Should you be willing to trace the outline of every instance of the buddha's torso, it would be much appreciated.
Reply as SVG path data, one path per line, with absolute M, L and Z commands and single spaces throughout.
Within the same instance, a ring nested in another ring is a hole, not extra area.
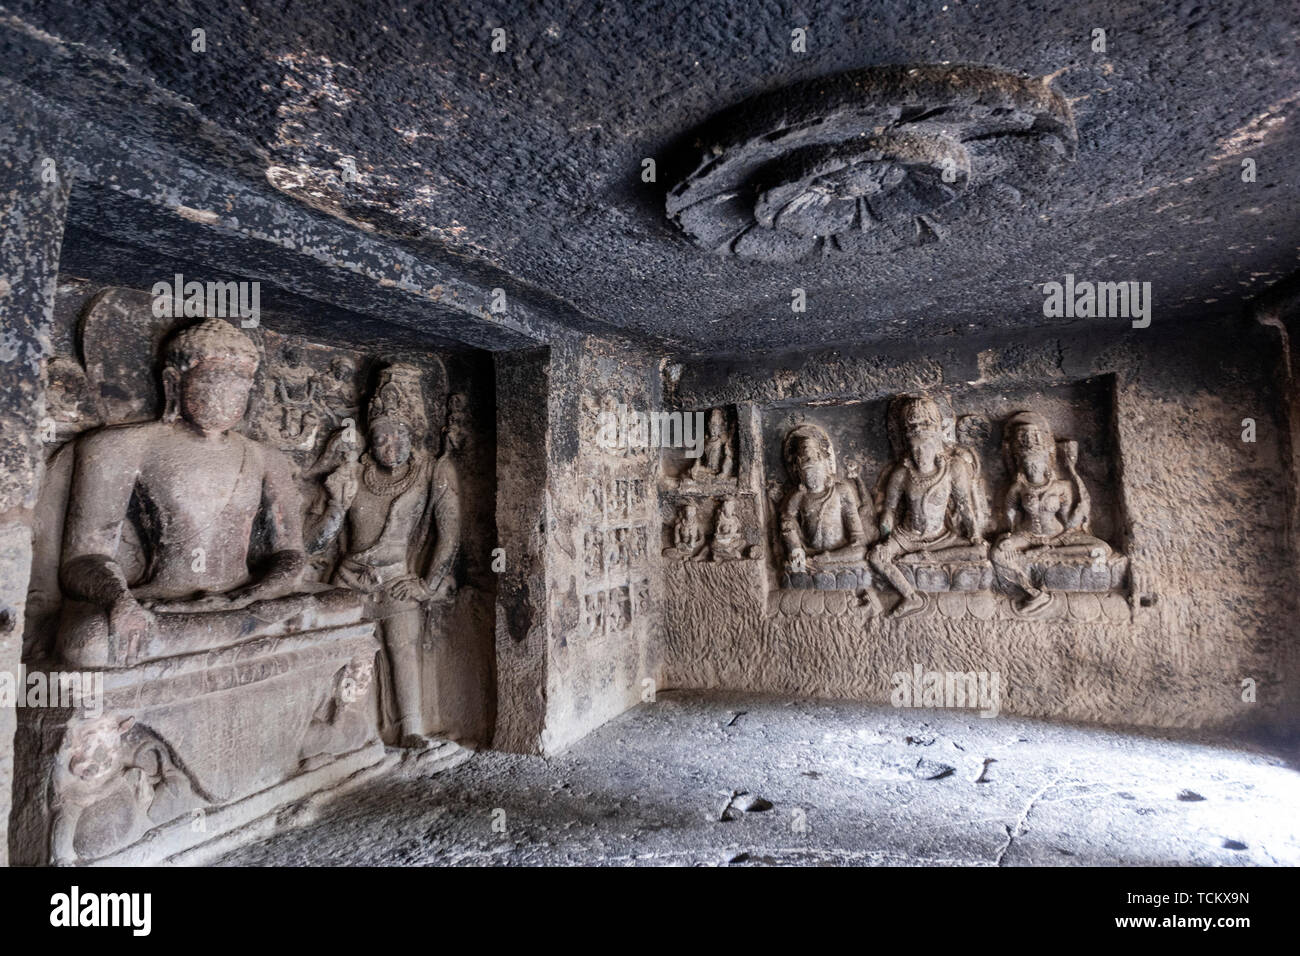
M 140 436 L 145 442 L 131 503 L 134 522 L 143 530 L 150 556 L 147 580 L 133 591 L 139 598 L 178 599 L 198 592 L 223 593 L 247 582 L 249 549 L 254 524 L 262 505 L 264 450 L 251 440 L 234 432 L 208 439 L 182 426 L 157 423 Z

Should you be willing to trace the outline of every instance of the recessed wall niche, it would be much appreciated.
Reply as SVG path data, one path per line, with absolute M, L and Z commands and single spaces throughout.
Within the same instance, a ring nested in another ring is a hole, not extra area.
M 1004 492 L 1011 480 L 1002 450 L 1004 423 L 1017 412 L 1029 409 L 1042 415 L 1051 426 L 1056 439 L 1078 441 L 1077 471 L 1087 485 L 1092 505 L 1091 522 L 1094 534 L 1122 549 L 1123 541 L 1116 539 L 1123 526 L 1115 458 L 1113 376 L 1107 375 L 1045 388 L 952 388 L 935 395 L 943 409 L 948 440 L 973 449 L 978 459 L 991 521 L 990 536 L 1003 529 L 1002 508 Z M 859 489 L 878 499 L 882 492 L 881 481 L 893 458 L 888 427 L 889 397 L 839 404 L 805 403 L 768 406 L 762 413 L 762 446 L 764 477 L 769 482 L 793 483 L 782 457 L 783 441 L 791 429 L 806 422 L 822 426 L 830 437 L 841 477 L 856 473 Z

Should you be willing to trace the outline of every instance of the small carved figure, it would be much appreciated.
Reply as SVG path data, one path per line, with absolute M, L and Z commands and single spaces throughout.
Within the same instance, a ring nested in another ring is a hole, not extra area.
M 663 556 L 687 560 L 695 558 L 704 546 L 703 533 L 698 520 L 698 506 L 693 500 L 687 500 L 681 504 L 678 515 L 673 526 L 673 547 L 664 549 Z
M 90 395 L 85 373 L 78 361 L 66 357 L 54 357 L 47 364 L 48 385 L 46 392 L 46 410 L 48 419 L 42 423 L 42 441 L 48 444 L 60 441 L 89 427 L 99 424 L 93 399 Z
M 926 395 L 900 397 L 892 410 L 905 453 L 887 472 L 879 529 L 883 540 L 870 551 L 870 565 L 888 580 L 904 599 L 892 613 L 901 617 L 924 609 L 924 601 L 895 562 L 901 555 L 918 554 L 948 560 L 977 560 L 985 558 L 987 550 L 980 526 L 973 471 L 967 459 L 944 440 L 942 415 L 937 404 Z
M 727 426 L 725 409 L 718 407 L 710 411 L 707 421 L 703 447 L 700 458 L 691 466 L 687 476 L 689 480 L 698 482 L 732 477 L 733 463 L 733 431 Z
M 586 573 L 589 577 L 598 577 L 602 574 L 604 546 L 602 532 L 598 530 L 589 530 L 584 533 L 584 565 Z
M 720 502 L 715 520 L 715 529 L 711 545 L 711 556 L 713 561 L 733 560 L 742 558 L 746 542 L 741 532 L 741 522 L 736 513 L 736 499 L 729 495 Z
M 609 632 L 618 632 L 626 628 L 628 621 L 628 589 L 624 587 L 608 591 L 606 610 L 606 616 Z
M 374 673 L 374 662 L 372 658 L 353 660 L 338 671 L 329 695 L 318 708 L 304 736 L 300 758 L 303 770 L 309 770 L 326 762 L 332 757 L 356 750 L 371 738 L 370 723 L 364 711 L 364 703 L 369 693 Z
M 581 621 L 583 631 L 587 634 L 593 634 L 596 629 L 596 614 L 595 599 L 593 594 L 588 594 L 583 596 L 582 602 Z
M 122 737 L 135 721 L 133 717 L 120 718 L 105 715 L 96 719 L 70 722 L 56 760 L 53 784 L 51 847 L 51 859 L 57 865 L 71 865 L 81 857 L 97 856 L 135 841 L 149 828 L 146 812 L 152 796 L 152 790 L 143 772 L 125 767 Z M 81 820 L 88 812 L 95 814 L 95 819 Z
M 587 478 L 586 491 L 584 503 L 587 512 L 594 520 L 598 520 L 604 515 L 604 497 L 602 480 L 598 478 Z
M 135 842 L 152 827 L 168 821 L 200 803 L 187 777 L 175 766 L 165 745 L 147 730 L 135 724 L 135 718 L 105 715 L 94 718 L 76 718 L 70 721 L 55 760 L 52 801 L 51 858 L 56 865 L 71 865 L 79 860 L 100 857 Z
M 805 424 L 790 430 L 783 444 L 783 455 L 788 473 L 797 480 L 798 486 L 788 494 L 781 508 L 780 528 L 787 555 L 786 569 L 791 572 L 814 571 L 839 564 L 862 563 L 867 537 L 859 513 L 860 504 L 855 487 L 837 476 L 835 454 L 828 435 L 817 425 Z
M 314 408 L 320 383 L 314 370 L 308 363 L 305 350 L 297 346 L 290 345 L 284 347 L 281 352 L 283 363 L 275 375 L 274 386 L 276 400 L 281 410 L 280 438 L 295 441 L 299 447 L 310 448 L 314 444 L 316 432 L 320 424 Z
M 633 593 L 633 605 L 632 612 L 635 618 L 643 616 L 648 612 L 650 604 L 650 584 L 648 580 L 643 580 L 636 583 Z
M 330 375 L 320 383 L 320 401 L 323 406 L 332 426 L 337 427 L 343 425 L 346 420 L 359 418 L 361 409 L 358 399 L 356 382 L 357 370 L 355 362 L 347 356 L 337 356 L 330 362 Z
M 1069 441 L 1056 442 L 1047 420 L 1037 413 L 1022 411 L 1010 418 L 1004 427 L 1003 452 L 1014 478 L 1004 497 L 1004 511 L 1011 532 L 1001 537 L 993 551 L 992 560 L 1000 582 L 1024 594 L 1017 609 L 1030 615 L 1049 604 L 1050 592 L 1034 584 L 1028 571 L 1029 561 L 1047 556 L 1055 559 L 1103 561 L 1111 555 L 1110 545 L 1089 533 L 1090 497 L 1077 470 L 1078 442 Z M 1068 478 L 1058 477 L 1056 462 L 1058 456 L 1064 460 Z

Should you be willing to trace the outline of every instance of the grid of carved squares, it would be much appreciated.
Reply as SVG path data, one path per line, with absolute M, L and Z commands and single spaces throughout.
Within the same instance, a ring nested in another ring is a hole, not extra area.
M 627 631 L 637 618 L 645 614 L 650 598 L 650 584 L 646 574 L 650 551 L 650 526 L 644 515 L 648 483 L 643 477 L 603 475 L 587 477 L 585 490 L 584 514 L 601 517 L 584 531 L 583 552 L 584 589 L 581 616 L 583 633 L 591 636 Z

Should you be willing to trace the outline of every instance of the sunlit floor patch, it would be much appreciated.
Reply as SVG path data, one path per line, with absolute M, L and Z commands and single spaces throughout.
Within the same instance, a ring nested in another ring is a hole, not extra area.
M 557 758 L 525 757 L 484 752 L 453 769 L 428 777 L 417 762 L 333 802 L 317 820 L 226 856 L 226 864 L 511 865 L 1297 865 L 1300 860 L 1295 808 L 1300 802 L 1300 776 L 1276 753 L 1205 736 L 1159 736 L 949 711 L 896 710 L 851 703 L 695 692 L 666 694 L 606 724 Z

